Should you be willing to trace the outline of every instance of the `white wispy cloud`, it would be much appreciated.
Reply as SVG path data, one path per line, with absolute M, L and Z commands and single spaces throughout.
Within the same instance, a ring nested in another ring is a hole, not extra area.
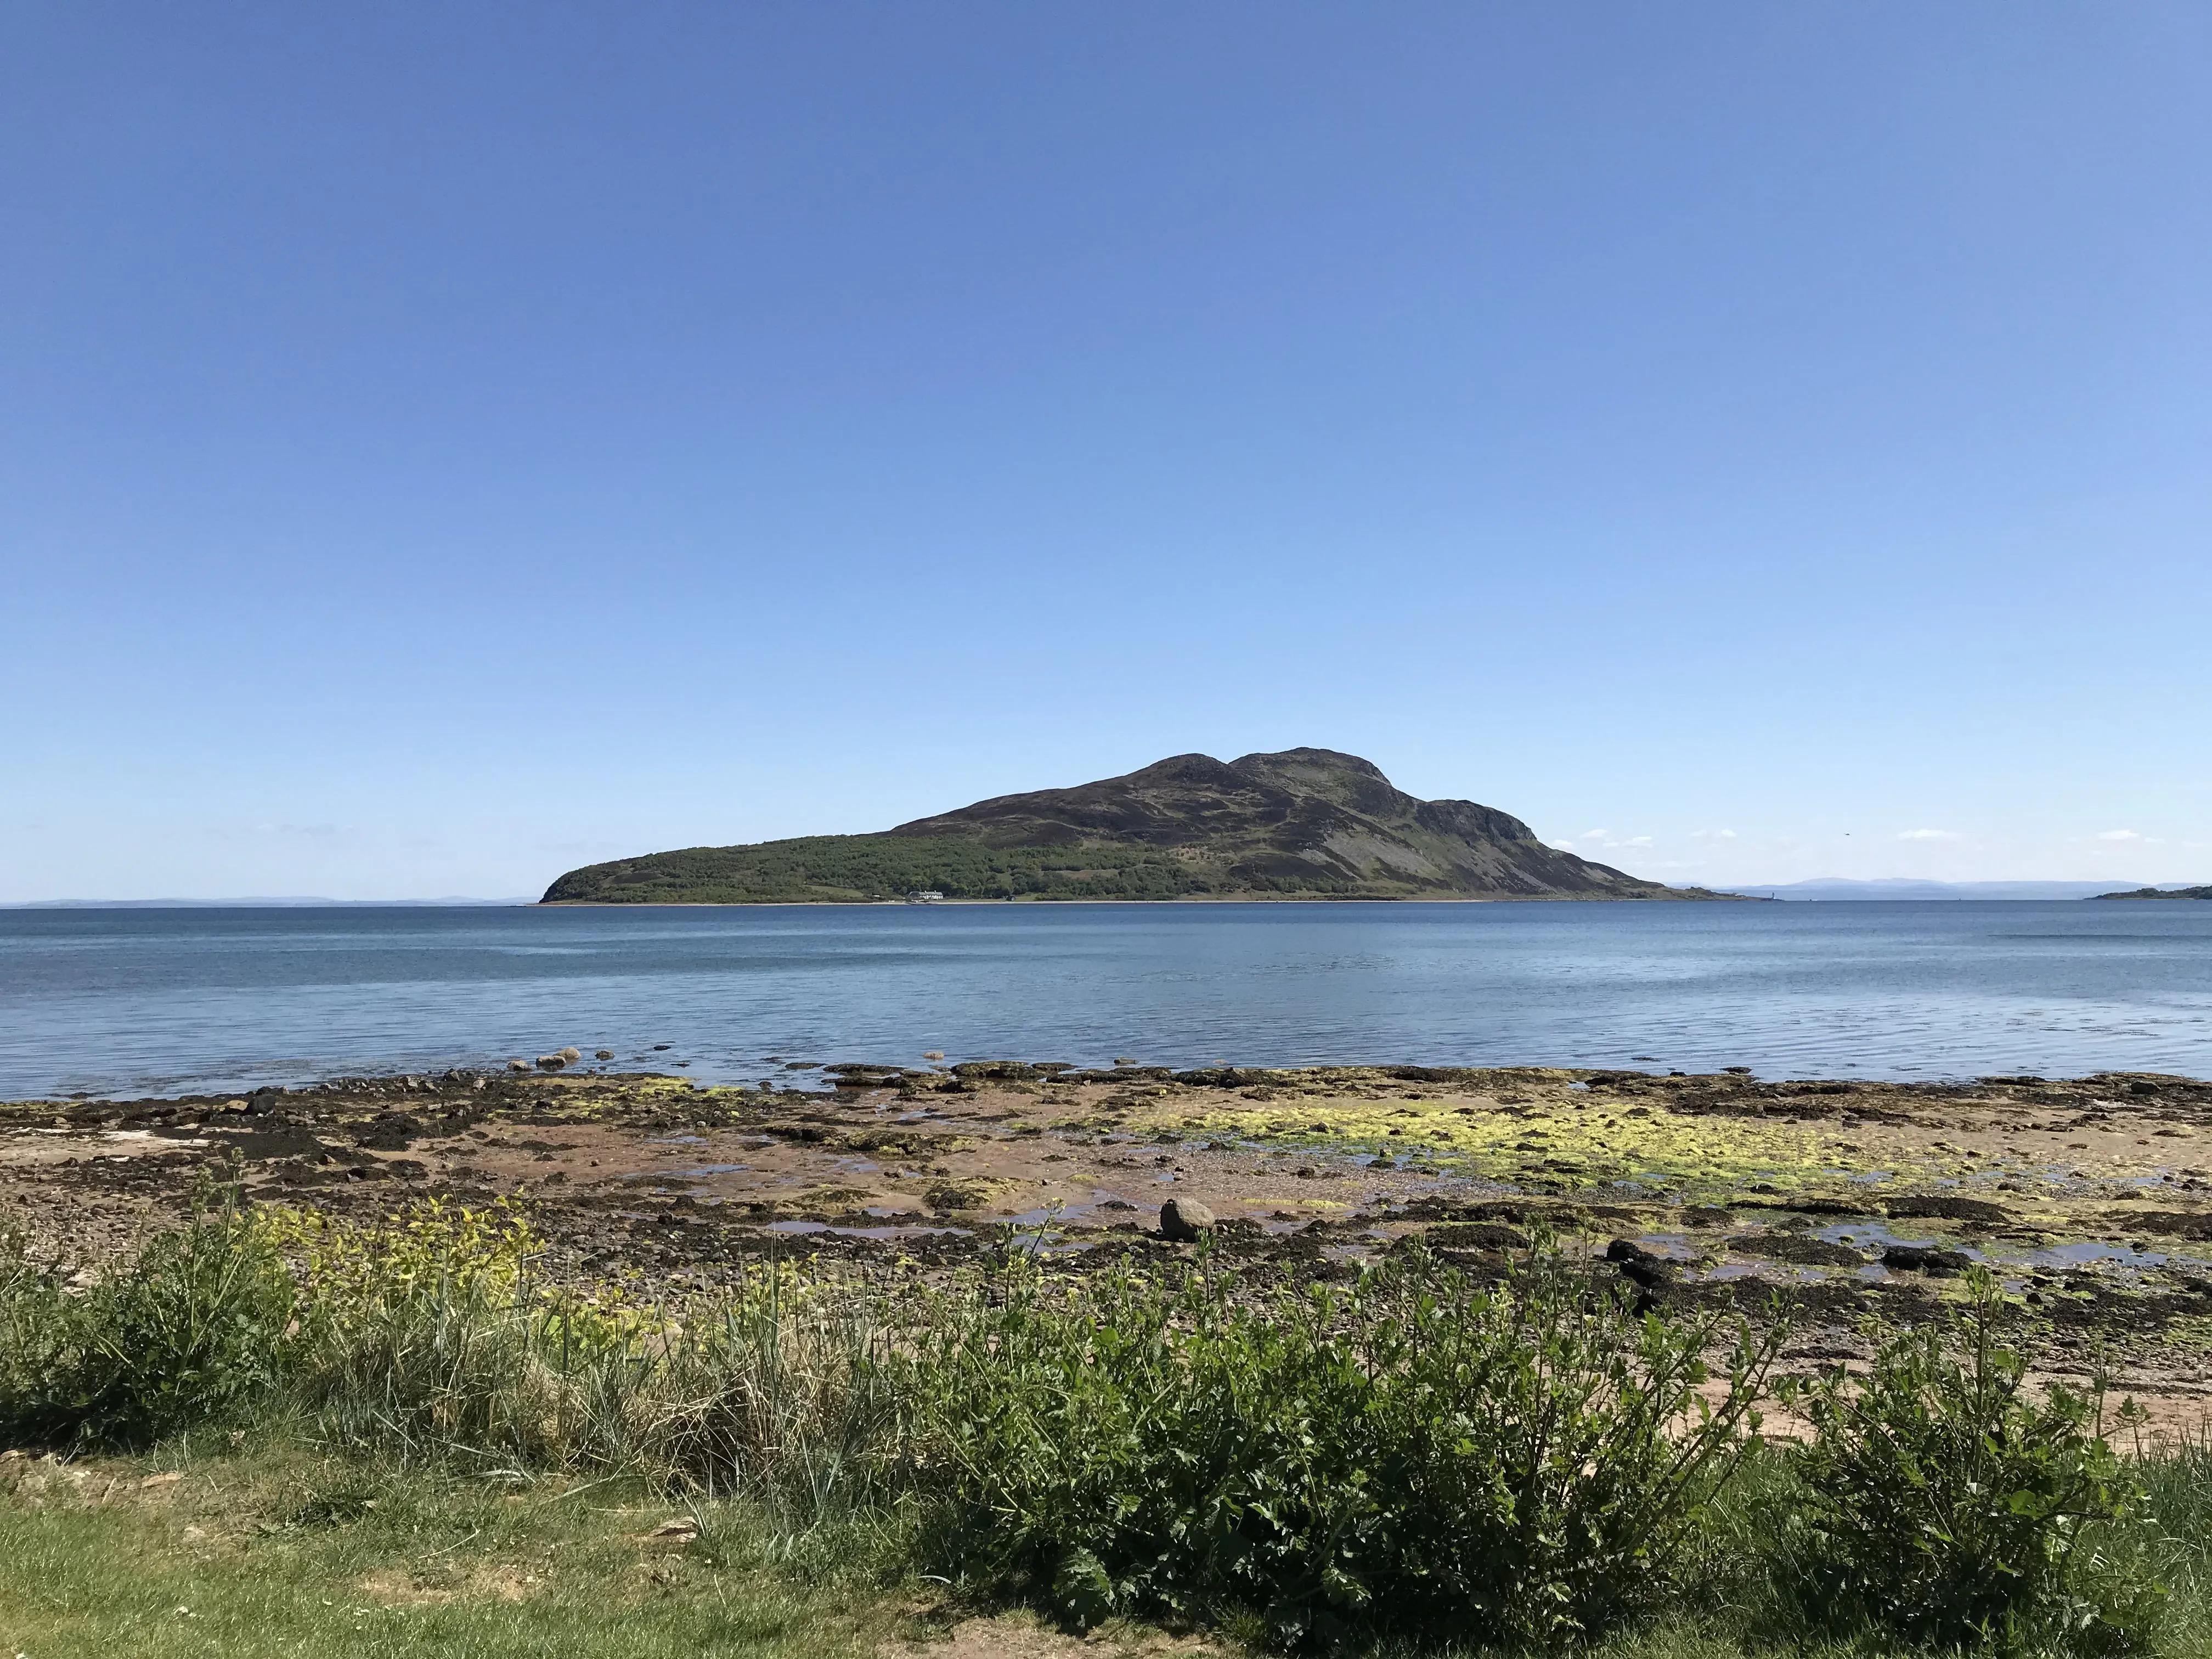
M 1699 830 L 1692 832 L 1692 838 L 1702 841 L 1737 839 L 1737 832 L 1729 829 Z
M 1595 829 L 1583 833 L 1580 839 L 1587 841 L 1603 841 L 1610 832 L 1601 829 Z
M 2116 842 L 2133 842 L 2146 839 L 2140 833 L 2131 830 L 2122 829 L 2099 832 L 2094 838 L 2100 841 Z
M 1922 828 L 1899 832 L 1896 839 L 1906 842 L 1957 841 L 1966 839 L 1962 833 L 1936 829 Z
M 1547 843 L 1556 850 L 1565 852 L 1575 852 L 1577 844 L 1572 840 L 1560 840 Z

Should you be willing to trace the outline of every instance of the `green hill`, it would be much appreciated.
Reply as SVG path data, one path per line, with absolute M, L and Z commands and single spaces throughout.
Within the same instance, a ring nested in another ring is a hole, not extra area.
M 894 899 L 927 890 L 951 899 L 1402 898 L 1709 898 L 1719 896 L 1650 883 L 1543 844 L 1521 820 L 1467 800 L 1422 801 L 1397 791 L 1371 763 L 1331 750 L 1301 749 L 1223 763 L 1201 754 L 1175 757 L 1120 778 L 1000 798 L 874 834 L 814 836 L 745 845 L 672 850 L 569 871 L 547 889 L 544 903 L 848 902 Z

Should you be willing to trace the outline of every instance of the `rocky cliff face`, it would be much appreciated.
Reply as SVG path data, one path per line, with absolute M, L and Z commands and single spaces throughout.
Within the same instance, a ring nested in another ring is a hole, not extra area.
M 927 889 L 950 898 L 1406 897 L 1680 899 L 1716 896 L 1649 883 L 1542 844 L 1522 821 L 1495 809 L 1462 800 L 1422 801 L 1398 791 L 1370 762 L 1333 750 L 1299 749 L 1222 762 L 1204 755 L 1176 756 L 1120 778 L 990 799 L 881 832 L 660 853 L 569 872 L 547 890 L 546 902 L 729 902 L 887 899 Z

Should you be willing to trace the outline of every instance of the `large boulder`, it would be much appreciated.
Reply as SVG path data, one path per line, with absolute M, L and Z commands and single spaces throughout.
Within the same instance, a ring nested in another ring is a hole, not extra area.
M 1210 1208 L 1200 1202 L 1189 1199 L 1170 1199 L 1161 1206 L 1159 1225 L 1162 1235 L 1168 1239 L 1179 1242 L 1194 1242 L 1216 1227 L 1216 1218 Z

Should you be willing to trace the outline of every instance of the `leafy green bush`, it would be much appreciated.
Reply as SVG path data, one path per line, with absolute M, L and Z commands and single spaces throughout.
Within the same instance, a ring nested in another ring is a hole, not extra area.
M 0 1229 L 0 1442 L 44 1441 L 45 1404 L 52 1379 L 65 1359 L 68 1345 L 69 1306 L 59 1272 L 32 1257 L 28 1237 L 18 1229 Z
M 227 1206 L 198 1212 L 186 1227 L 154 1240 L 134 1261 L 104 1274 L 80 1295 L 65 1293 L 56 1274 L 33 1266 L 18 1239 L 0 1267 L 0 1315 L 12 1357 L 0 1364 L 0 1416 L 11 1438 L 106 1449 L 138 1448 L 191 1427 L 244 1422 L 274 1397 L 283 1382 L 285 1342 L 298 1303 L 282 1255 L 247 1219 Z
M 1020 1265 L 921 1321 L 910 1382 L 923 1422 L 922 1455 L 951 1506 L 938 1532 L 951 1564 L 993 1584 L 1042 1597 L 1077 1624 L 1118 1614 L 1260 1615 L 1279 1641 L 1325 1643 L 1348 1629 L 1464 1642 L 1546 1644 L 1590 1638 L 1662 1598 L 1703 1509 L 1740 1453 L 1772 1345 L 1735 1326 L 1725 1389 L 1716 1409 L 1699 1394 L 1717 1328 L 1635 1318 L 1616 1291 L 1540 1260 L 1486 1290 L 1415 1254 L 1345 1291 L 1259 1292 L 1204 1267 L 1174 1285 L 1128 1275 L 1063 1290 Z
M 2127 1572 L 2102 1547 L 2111 1525 L 2136 1513 L 2141 1492 L 2103 1436 L 2103 1396 L 2055 1388 L 2039 1401 L 2026 1390 L 2027 1358 L 2002 1340 L 2013 1316 L 1996 1280 L 1977 1271 L 1965 1310 L 1951 1321 L 1884 1334 L 1865 1377 L 1834 1374 L 1787 1395 L 1808 1419 L 1812 1437 L 1790 1455 L 1799 1485 L 1788 1518 L 1789 1567 L 1801 1602 L 1823 1622 L 1873 1628 L 1926 1644 L 2015 1650 L 2054 1640 L 2075 1651 L 2124 1651 L 2142 1646 L 2161 1591 L 2139 1572 Z

